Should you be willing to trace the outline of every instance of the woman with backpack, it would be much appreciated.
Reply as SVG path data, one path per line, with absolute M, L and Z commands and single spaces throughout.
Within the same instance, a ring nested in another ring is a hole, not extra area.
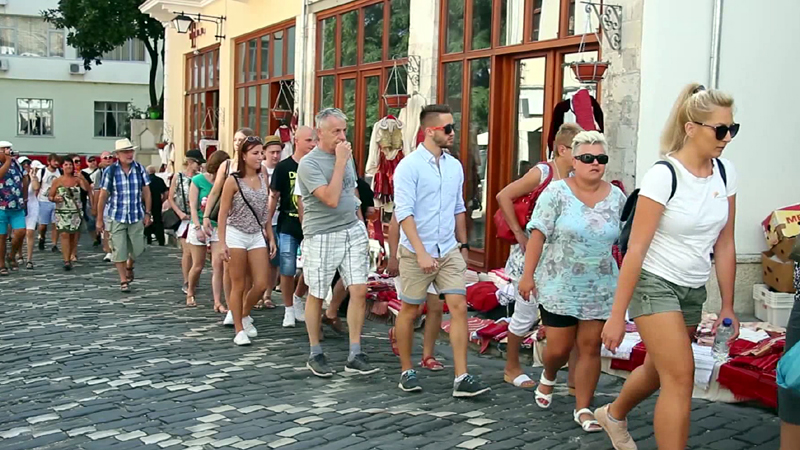
M 655 409 L 654 426 L 656 444 L 661 450 L 686 449 L 689 431 L 692 393 L 694 384 L 694 361 L 691 343 L 696 327 L 701 321 L 702 308 L 707 296 L 705 286 L 711 275 L 713 253 L 722 301 L 722 307 L 713 330 L 726 318 L 732 319 L 736 339 L 739 327 L 733 308 L 736 261 L 734 227 L 737 178 L 733 163 L 719 157 L 740 128 L 733 120 L 733 98 L 717 90 L 707 90 L 699 84 L 690 84 L 683 89 L 674 106 L 661 138 L 661 155 L 664 161 L 656 164 L 646 173 L 642 181 L 610 318 L 603 328 L 603 343 L 613 353 L 624 338 L 626 312 L 634 321 L 647 349 L 644 364 L 633 371 L 615 401 L 596 410 L 595 415 L 617 450 L 634 450 L 636 445 L 627 430 L 627 416 L 634 407 L 660 389 Z
M 513 233 L 517 243 L 512 245 L 505 269 L 506 275 L 510 277 L 513 283 L 517 284 L 523 271 L 525 254 L 529 234 L 525 229 L 526 223 L 519 223 L 515 210 L 515 202 L 543 189 L 547 183 L 567 178 L 573 170 L 572 139 L 583 130 L 575 123 L 565 123 L 559 129 L 555 137 L 552 161 L 540 163 L 529 170 L 520 178 L 507 186 L 497 194 L 496 199 L 508 227 Z M 532 389 L 536 383 L 523 371 L 519 361 L 520 346 L 526 333 L 533 327 L 538 317 L 536 300 L 517 296 L 509 329 L 507 349 L 507 360 L 504 372 L 504 381 L 519 388 Z M 570 364 L 570 377 L 568 381 L 571 390 L 574 385 L 572 378 L 572 364 Z
M 600 374 L 601 333 L 604 321 L 609 317 L 618 274 L 617 264 L 612 254 L 612 245 L 619 236 L 621 215 L 626 199 L 620 188 L 602 180 L 608 160 L 605 137 L 597 131 L 585 131 L 576 135 L 572 143 L 574 176 L 551 183 L 539 198 L 526 228 L 530 233 L 525 254 L 524 270 L 519 282 L 519 295 L 524 299 L 538 299 L 542 323 L 546 328 L 547 342 L 542 359 L 544 367 L 535 394 L 535 404 L 544 409 L 550 408 L 557 372 L 568 361 L 573 349 L 577 347 L 577 359 L 574 366 L 576 383 L 573 419 L 586 432 L 602 431 L 589 408 Z
M 212 154 L 208 161 L 205 173 L 198 173 L 192 178 L 189 193 L 191 224 L 187 232 L 186 243 L 190 250 L 192 263 L 188 278 L 186 304 L 187 308 L 196 306 L 195 295 L 198 282 L 206 261 L 207 251 L 210 246 L 212 253 L 212 292 L 214 303 L 214 311 L 220 313 L 227 313 L 226 309 L 222 302 L 223 286 L 223 262 L 221 255 L 216 221 L 210 221 L 212 228 L 210 233 L 202 226 L 207 199 L 213 187 L 213 181 L 225 162 L 231 158 L 225 151 L 217 151 Z
M 188 287 L 189 271 L 192 266 L 192 262 L 191 247 L 186 243 L 186 239 L 191 223 L 191 211 L 189 201 L 189 192 L 191 185 L 191 180 L 200 170 L 201 165 L 206 162 L 201 151 L 195 149 L 186 152 L 184 163 L 184 171 L 173 175 L 170 185 L 168 196 L 169 206 L 181 220 L 181 222 L 176 234 L 179 240 L 182 251 L 181 265 L 183 280 L 183 292 L 188 295 Z
M 257 332 L 249 312 L 262 296 L 266 288 L 266 278 L 260 273 L 269 263 L 270 257 L 275 257 L 276 247 L 269 248 L 268 241 L 274 241 L 270 223 L 266 222 L 268 214 L 269 182 L 267 173 L 261 170 L 264 157 L 263 142 L 257 137 L 248 137 L 238 153 L 238 171 L 227 178 L 222 192 L 219 216 L 219 233 L 223 257 L 227 263 L 231 278 L 231 294 L 228 300 L 233 317 L 235 330 L 234 344 L 242 346 L 250 344 L 250 338 L 257 337 Z M 246 280 L 248 272 L 253 286 L 248 285 Z

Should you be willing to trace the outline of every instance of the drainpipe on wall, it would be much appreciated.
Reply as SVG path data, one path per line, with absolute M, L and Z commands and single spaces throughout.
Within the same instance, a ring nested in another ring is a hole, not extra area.
M 722 18 L 723 0 L 714 0 L 714 4 L 712 24 L 711 59 L 710 57 L 710 74 L 709 87 L 712 89 L 718 89 L 719 79 L 719 61 L 721 44 L 720 46 L 722 28 L 721 27 Z
M 302 13 L 303 18 L 302 23 L 303 34 L 302 49 L 299 61 L 305 61 L 306 59 L 308 40 L 308 10 L 309 0 L 303 0 Z M 296 97 L 301 97 L 302 101 L 298 106 L 297 98 L 295 98 L 295 106 L 298 107 L 298 121 L 300 125 L 304 124 L 304 109 L 303 104 L 306 100 L 306 92 L 305 87 L 307 83 L 306 80 L 306 74 L 301 71 L 301 86 L 295 85 L 295 93 L 303 92 L 303 95 Z M 305 63 L 301 65 L 305 68 Z

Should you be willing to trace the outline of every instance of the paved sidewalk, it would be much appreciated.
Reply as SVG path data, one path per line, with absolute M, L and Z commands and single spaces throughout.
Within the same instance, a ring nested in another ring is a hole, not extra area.
M 397 388 L 399 364 L 390 349 L 385 325 L 368 323 L 362 344 L 374 365 L 384 370 L 373 376 L 356 378 L 342 372 L 348 349 L 347 339 L 329 337 L 322 345 L 338 373 L 328 381 L 314 377 L 304 368 L 308 350 L 305 328 L 281 329 L 282 309 L 253 312 L 260 335 L 250 347 L 234 347 L 232 329 L 223 327 L 211 307 L 208 270 L 202 277 L 197 309 L 186 309 L 180 287 L 179 253 L 173 248 L 151 247 L 138 264 L 132 294 L 120 294 L 115 268 L 101 260 L 102 256 L 84 245 L 81 261 L 73 272 L 62 272 L 59 254 L 36 251 L 37 268 L 0 278 L 0 301 L 5 311 L 0 320 L 0 449 L 270 449 L 482 449 L 612 449 L 604 434 L 584 434 L 573 421 L 562 372 L 551 411 L 536 408 L 532 395 L 502 383 L 502 361 L 470 354 L 470 371 L 494 387 L 491 394 L 476 401 L 452 399 L 452 364 L 446 344 L 438 346 L 448 370 L 437 373 L 421 372 L 425 394 L 405 394 Z M 752 407 L 694 401 L 689 449 L 746 449 L 777 450 L 780 423 L 773 412 Z M 630 428 L 641 450 L 656 448 L 652 434 L 653 397 L 631 415 Z M 618 394 L 622 380 L 602 375 L 596 401 L 602 404 Z

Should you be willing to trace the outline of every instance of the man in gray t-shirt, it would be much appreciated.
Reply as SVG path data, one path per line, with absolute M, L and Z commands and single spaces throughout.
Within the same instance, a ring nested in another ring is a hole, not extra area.
M 298 179 L 304 207 L 304 216 L 302 224 L 303 236 L 311 236 L 319 234 L 332 233 L 350 228 L 358 222 L 357 211 L 361 203 L 355 193 L 357 176 L 355 166 L 352 158 L 340 160 L 340 156 L 325 151 L 316 146 L 311 152 L 301 159 L 298 168 Z M 339 200 L 334 208 L 313 194 L 318 188 L 331 184 L 335 169 L 337 165 L 344 165 L 344 173 Z
M 305 281 L 309 288 L 305 317 L 311 351 L 307 366 L 317 377 L 329 377 L 333 374 L 319 343 L 320 328 L 323 300 L 327 295 L 336 272 L 340 272 L 345 288 L 349 288 L 350 297 L 347 322 L 351 332 L 350 351 L 344 371 L 362 374 L 370 374 L 376 372 L 361 349 L 360 336 L 364 321 L 369 263 L 367 226 L 358 218 L 360 202 L 356 194 L 356 171 L 352 158 L 351 144 L 346 141 L 347 118 L 339 109 L 329 108 L 321 111 L 316 118 L 317 133 L 319 138 L 319 145 L 300 160 L 297 172 L 297 182 L 302 196 L 304 211 L 302 224 L 304 237 L 302 245 Z

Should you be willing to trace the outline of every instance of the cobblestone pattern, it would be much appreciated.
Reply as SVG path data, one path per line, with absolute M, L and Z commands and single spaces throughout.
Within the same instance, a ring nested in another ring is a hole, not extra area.
M 584 434 L 573 421 L 562 371 L 551 410 L 539 410 L 533 403 L 532 395 L 502 383 L 502 361 L 470 355 L 470 372 L 479 375 L 495 389 L 489 396 L 476 400 L 452 399 L 452 360 L 446 344 L 437 349 L 448 370 L 421 373 L 425 394 L 405 394 L 397 388 L 399 363 L 390 350 L 385 325 L 367 323 L 362 346 L 382 372 L 365 378 L 348 377 L 342 369 L 349 348 L 345 338 L 328 338 L 322 346 L 339 372 L 328 381 L 314 377 L 304 368 L 308 347 L 304 328 L 281 329 L 282 309 L 254 312 L 259 334 L 251 347 L 234 347 L 232 330 L 221 325 L 221 319 L 211 308 L 208 272 L 203 275 L 197 309 L 185 309 L 180 288 L 179 259 L 175 249 L 152 247 L 137 265 L 132 294 L 120 294 L 114 267 L 101 261 L 101 256 L 83 246 L 83 260 L 72 273 L 62 272 L 57 254 L 36 251 L 37 268 L 0 278 L 0 299 L 6 310 L 0 321 L 0 446 L 3 450 L 26 449 L 276 449 L 482 449 L 611 449 L 605 434 Z M 777 449 L 780 424 L 773 412 L 751 407 L 694 401 L 689 449 Z M 641 449 L 655 449 L 652 433 L 653 397 L 631 415 L 630 428 Z M 618 394 L 622 380 L 602 375 L 596 400 L 600 405 Z

